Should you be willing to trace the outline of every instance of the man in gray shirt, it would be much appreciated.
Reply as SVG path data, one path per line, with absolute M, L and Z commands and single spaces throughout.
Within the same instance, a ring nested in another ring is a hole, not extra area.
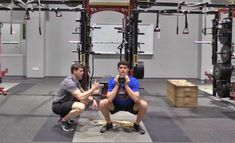
M 64 131 L 75 131 L 73 130 L 75 129 L 70 127 L 70 122 L 69 122 L 71 118 L 78 116 L 85 110 L 85 108 L 89 101 L 93 101 L 93 108 L 97 108 L 98 105 L 96 101 L 91 95 L 95 94 L 95 93 L 98 89 L 102 87 L 102 85 L 98 83 L 95 82 L 89 90 L 85 91 L 81 88 L 80 82 L 78 81 L 82 79 L 84 72 L 84 67 L 81 65 L 76 63 L 71 66 L 71 75 L 65 78 L 61 83 L 59 89 L 53 99 L 52 109 L 54 113 L 60 115 L 61 119 L 60 118 L 59 123 L 61 127 Z

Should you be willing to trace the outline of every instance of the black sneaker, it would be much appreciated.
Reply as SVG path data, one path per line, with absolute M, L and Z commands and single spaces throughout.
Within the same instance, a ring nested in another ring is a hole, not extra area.
M 113 128 L 113 123 L 108 123 L 106 124 L 101 128 L 100 133 L 103 133 L 109 130 L 112 130 Z
M 75 121 L 70 119 L 70 120 L 67 121 L 67 123 L 71 126 L 75 124 Z
M 75 121 L 71 119 L 67 121 L 68 125 L 71 126 L 75 124 Z M 58 121 L 59 124 L 62 119 L 61 117 Z
M 145 130 L 139 125 L 135 123 L 133 125 L 133 129 L 132 130 L 140 133 L 141 134 L 145 134 Z
M 62 121 L 59 121 L 60 126 L 62 129 L 63 130 L 67 132 L 75 131 L 74 130 L 74 129 L 70 127 L 69 128 L 68 122 L 64 121 L 60 120 Z

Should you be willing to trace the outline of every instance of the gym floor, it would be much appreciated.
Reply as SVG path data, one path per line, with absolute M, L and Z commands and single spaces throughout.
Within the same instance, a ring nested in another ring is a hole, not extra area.
M 103 118 L 100 111 L 93 111 L 90 106 L 86 110 L 79 118 L 76 118 L 75 131 L 68 133 L 61 131 L 57 121 L 60 118 L 51 111 L 51 106 L 52 98 L 59 84 L 64 79 L 61 77 L 54 77 L 39 79 L 27 79 L 19 77 L 5 77 L 1 86 L 6 87 L 8 94 L 7 96 L 0 95 L 0 143 L 24 143 L 41 142 L 45 143 L 54 142 L 66 143 L 75 142 L 190 142 L 204 142 L 208 143 L 223 142 L 235 142 L 235 110 L 233 102 L 228 102 L 212 96 L 204 91 L 200 90 L 198 96 L 198 106 L 195 108 L 177 108 L 168 103 L 166 95 L 166 83 L 167 79 L 146 79 L 140 80 L 141 88 L 140 92 L 143 99 L 147 100 L 149 104 L 149 109 L 141 124 L 146 129 L 146 133 L 143 135 L 128 130 L 128 124 L 134 121 L 135 116 L 125 112 L 120 112 L 110 117 L 114 120 L 120 123 L 115 125 L 115 130 L 102 134 L 98 132 L 103 122 Z M 204 85 L 208 85 L 192 79 L 186 79 L 200 86 Z

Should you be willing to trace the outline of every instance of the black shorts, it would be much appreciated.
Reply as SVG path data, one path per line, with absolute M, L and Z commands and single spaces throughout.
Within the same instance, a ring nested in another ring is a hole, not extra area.
M 110 110 L 110 113 L 113 114 L 120 111 L 126 111 L 131 113 L 135 115 L 138 114 L 138 111 L 136 111 L 132 108 L 134 108 L 134 103 L 129 105 L 123 106 L 125 105 L 120 105 L 114 102 L 113 101 L 114 109 L 115 110 Z
M 60 115 L 61 117 L 62 118 L 68 114 L 72 109 L 72 106 L 75 101 L 65 101 L 67 102 L 59 103 L 53 103 L 52 107 L 52 111 L 56 114 Z

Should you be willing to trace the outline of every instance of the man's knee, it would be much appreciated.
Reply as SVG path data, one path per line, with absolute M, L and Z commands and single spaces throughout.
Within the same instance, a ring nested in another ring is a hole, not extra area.
M 84 104 L 80 102 L 76 102 L 78 103 L 74 103 L 76 104 L 72 106 L 74 106 L 73 109 L 74 110 L 76 110 L 74 111 L 79 113 L 84 111 L 85 109 L 85 104 Z
M 104 99 L 100 101 L 99 106 L 101 108 L 107 107 L 109 104 L 109 100 L 108 99 Z
M 148 103 L 144 100 L 141 99 L 139 103 L 137 105 L 137 102 L 134 106 L 134 110 L 147 110 L 148 106 Z
M 148 106 L 148 104 L 145 100 L 141 100 L 140 104 L 142 109 L 143 109 L 147 110 Z

